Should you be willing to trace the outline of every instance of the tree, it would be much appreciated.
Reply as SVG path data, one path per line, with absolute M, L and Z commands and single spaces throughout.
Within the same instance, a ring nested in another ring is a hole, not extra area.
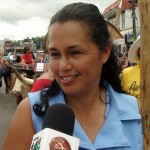
M 150 73 L 150 67 L 149 69 L 150 63 L 149 59 L 150 57 L 149 49 L 150 45 L 150 35 L 149 37 L 150 29 L 149 21 L 150 19 L 150 0 L 138 0 L 139 6 L 140 17 L 141 27 L 141 61 L 140 65 L 141 71 L 141 105 L 143 129 L 144 141 L 144 150 L 150 150 L 150 85 L 149 87 L 150 79 L 149 75 Z

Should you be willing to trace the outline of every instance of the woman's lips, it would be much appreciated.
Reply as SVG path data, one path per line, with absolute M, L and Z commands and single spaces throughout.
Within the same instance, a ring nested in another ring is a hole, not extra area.
M 79 75 L 73 75 L 69 76 L 60 76 L 61 82 L 64 84 L 68 83 L 72 83 L 78 76 Z

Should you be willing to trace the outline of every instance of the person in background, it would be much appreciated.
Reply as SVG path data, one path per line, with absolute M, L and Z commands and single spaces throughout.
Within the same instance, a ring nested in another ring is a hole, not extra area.
M 8 66 L 9 64 L 8 60 L 2 57 L 1 56 L 0 63 L 0 64 L 2 68 L 3 72 L 3 76 L 6 88 L 5 91 L 6 94 L 8 94 L 10 89 L 10 84 L 11 74 L 12 72 L 10 67 Z
M 9 53 L 6 58 L 10 63 L 13 63 L 16 59 L 13 54 L 14 53 Z
M 42 51 L 37 51 L 36 60 L 37 63 L 42 63 L 44 59 L 44 52 Z
M 125 63 L 125 68 L 132 66 L 132 64 L 129 60 L 128 57 L 128 53 L 126 52 L 124 52 L 123 57 L 124 55 Z
M 25 53 L 21 55 L 21 64 L 26 67 L 28 67 L 28 65 L 34 63 L 35 61 L 34 62 L 33 58 L 31 54 L 31 50 L 30 47 L 26 47 L 28 46 L 24 47 L 23 53 Z
M 137 65 L 131 66 L 123 70 L 121 74 L 121 82 L 123 90 L 124 91 L 130 95 L 134 96 L 138 99 L 137 100 L 140 108 L 140 35 L 137 39 L 131 46 L 128 53 L 128 58 L 131 63 L 135 63 Z
M 12 64 L 15 63 L 19 63 L 20 61 L 20 56 L 18 54 L 17 50 L 15 49 L 13 53 L 9 53 L 7 56 L 7 60 Z
M 48 42 L 47 37 L 48 39 L 48 32 L 45 37 L 44 43 L 45 47 L 44 52 L 45 56 L 44 61 L 47 65 L 49 63 L 50 59 L 48 48 L 47 44 L 48 46 Z M 50 71 L 50 68 L 49 69 Z
M 2 77 L 4 73 L 4 71 L 0 63 L 0 89 L 2 86 Z M 1 58 L 0 57 L 0 59 L 1 59 Z
M 20 63 L 21 59 L 21 58 L 17 49 L 15 49 L 13 54 L 15 59 L 15 63 Z
M 50 106 L 54 104 L 61 103 L 72 108 L 75 114 L 75 119 L 76 119 L 73 131 L 73 136 L 80 139 L 80 145 L 79 149 L 88 149 L 92 150 L 105 149 L 117 150 L 122 149 L 135 150 L 139 150 L 143 149 L 142 143 L 141 118 L 135 97 L 124 94 L 123 95 L 120 78 L 120 71 L 111 40 L 106 23 L 102 15 L 96 5 L 84 3 L 78 2 L 80 3 L 75 3 L 69 4 L 56 13 L 51 19 L 48 31 L 48 35 L 47 39 L 50 58 L 50 67 L 54 75 L 55 79 L 50 87 L 38 92 L 29 93 L 29 97 L 23 100 L 17 108 L 6 135 L 3 146 L 3 150 L 17 149 L 24 150 L 30 149 L 33 135 L 41 130 L 45 114 Z
M 42 50 L 44 51 L 38 52 L 36 59 L 36 61 L 40 63 L 40 62 L 43 63 L 48 63 L 49 61 L 49 57 L 48 50 L 46 49 Z
M 31 55 L 33 60 L 32 62 L 33 64 L 36 60 L 36 57 L 34 52 L 31 48 L 30 51 L 31 49 Z
M 125 69 L 126 67 L 125 63 L 125 59 L 122 53 L 120 52 L 116 55 L 118 55 L 118 62 L 121 70 Z
M 19 62 L 23 65 L 21 66 L 27 67 L 27 70 L 25 72 L 27 73 L 27 77 L 30 78 L 34 78 L 34 77 L 35 74 L 33 70 L 28 70 L 28 68 L 34 69 L 32 68 L 35 66 L 35 62 L 32 56 L 31 52 L 32 52 L 30 48 L 31 47 L 26 47 L 28 46 L 24 47 L 23 53 L 25 53 L 21 55 L 21 62 Z
M 48 63 L 50 58 L 48 52 L 48 50 L 46 48 L 44 51 L 44 58 L 43 62 L 46 63 Z
M 32 87 L 30 92 L 34 92 L 39 91 L 45 88 L 46 87 L 51 86 L 52 82 L 55 78 L 54 79 L 54 74 L 53 74 L 49 65 L 49 59 L 48 48 L 48 44 L 46 38 L 47 40 L 47 34 L 46 34 L 44 42 L 45 49 L 43 50 L 44 54 L 44 58 L 43 62 L 45 63 L 44 72 L 34 83 Z
M 51 86 L 53 79 L 54 81 L 54 76 L 51 70 L 44 72 L 34 83 L 30 91 L 31 92 L 36 92 L 41 90 L 47 87 Z

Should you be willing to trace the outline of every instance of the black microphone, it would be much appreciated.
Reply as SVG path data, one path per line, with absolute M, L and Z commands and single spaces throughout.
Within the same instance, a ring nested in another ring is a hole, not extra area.
M 43 122 L 42 131 L 39 132 L 33 136 L 33 138 L 30 150 L 33 150 L 37 148 L 40 148 L 40 150 L 53 150 L 57 149 L 74 150 L 78 150 L 79 146 L 79 139 L 72 136 L 73 134 L 75 120 L 75 116 L 73 110 L 68 106 L 64 104 L 54 104 L 49 107 L 45 115 L 45 117 Z
M 69 135 L 73 135 L 74 126 L 75 120 L 75 116 L 73 110 L 68 105 L 62 104 L 55 104 L 51 106 L 50 106 L 46 113 L 44 120 L 42 129 L 46 128 L 50 128 L 55 130 Z

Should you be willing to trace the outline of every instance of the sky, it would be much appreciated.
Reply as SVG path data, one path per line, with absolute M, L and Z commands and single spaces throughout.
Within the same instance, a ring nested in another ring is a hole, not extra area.
M 64 6 L 70 3 L 75 2 L 79 2 L 79 0 L 0 0 L 0 40 L 8 39 L 13 40 L 22 40 L 28 37 L 30 38 L 35 37 L 45 36 L 46 32 L 47 32 L 49 23 L 52 16 L 59 10 Z M 80 2 L 83 2 L 92 3 L 99 7 L 101 14 L 105 8 L 117 0 L 80 0 Z

